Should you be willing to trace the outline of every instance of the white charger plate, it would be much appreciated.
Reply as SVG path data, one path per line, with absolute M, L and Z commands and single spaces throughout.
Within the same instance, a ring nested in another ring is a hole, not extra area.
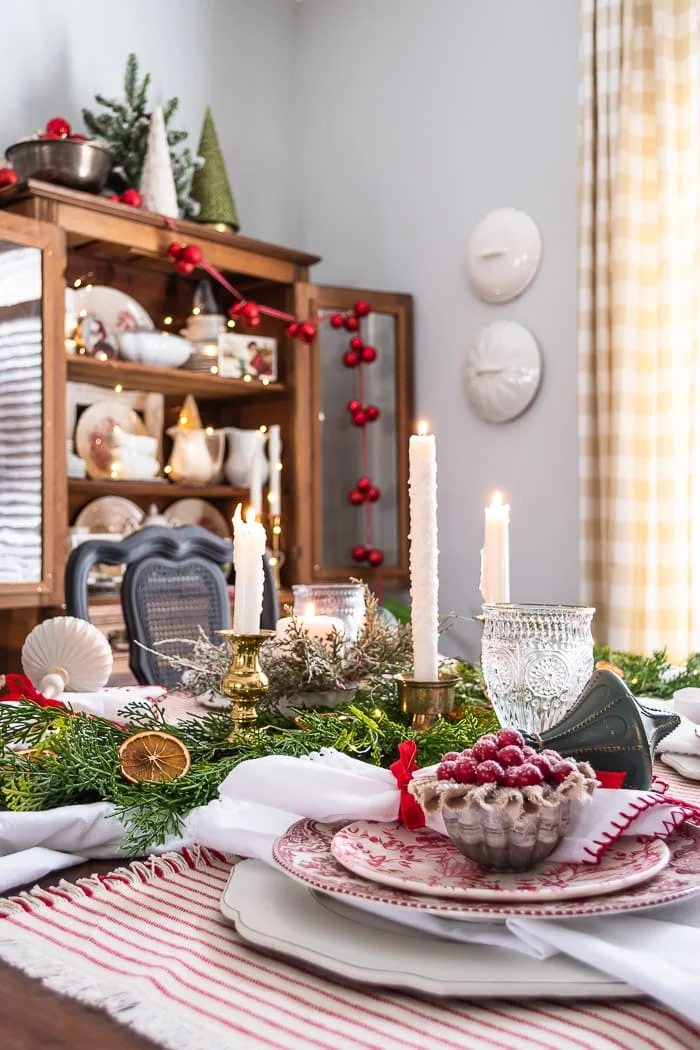
M 353 821 L 335 834 L 330 847 L 333 855 L 345 868 L 370 881 L 420 894 L 460 900 L 507 902 L 557 901 L 572 898 L 586 898 L 617 892 L 653 878 L 669 863 L 670 851 L 662 840 L 628 836 L 621 839 L 604 853 L 598 864 L 570 863 L 547 859 L 535 867 L 519 873 L 489 871 L 462 855 L 450 839 L 425 827 L 413 831 L 398 823 L 379 823 L 375 821 Z
M 234 866 L 220 902 L 222 914 L 234 923 L 239 936 L 251 945 L 347 981 L 373 986 L 408 990 L 437 997 L 526 999 L 531 998 L 585 999 L 640 998 L 642 993 L 626 984 L 560 954 L 543 961 L 504 948 L 457 942 L 422 933 L 337 902 L 324 900 L 262 862 L 247 859 Z

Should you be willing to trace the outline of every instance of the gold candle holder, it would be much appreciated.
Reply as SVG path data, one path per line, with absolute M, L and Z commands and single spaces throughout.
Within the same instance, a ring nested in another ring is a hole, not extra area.
M 455 698 L 455 689 L 459 680 L 459 676 L 446 672 L 440 672 L 438 681 L 432 682 L 419 681 L 409 675 L 401 674 L 395 676 L 398 686 L 400 704 L 403 712 L 412 715 L 412 728 L 416 731 L 422 731 L 433 725 L 439 717 L 447 715 L 453 710 Z
M 222 677 L 221 692 L 232 701 L 231 717 L 233 722 L 233 734 L 254 727 L 258 718 L 257 704 L 267 692 L 268 680 L 260 665 L 259 658 L 260 648 L 269 637 L 273 636 L 274 632 L 267 630 L 254 634 L 240 634 L 230 629 L 216 631 L 217 635 L 226 639 L 230 647 L 231 661 L 229 671 Z

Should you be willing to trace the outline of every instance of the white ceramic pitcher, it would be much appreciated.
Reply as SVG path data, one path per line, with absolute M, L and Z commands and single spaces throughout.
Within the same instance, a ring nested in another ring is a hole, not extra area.
M 259 484 L 264 484 L 269 476 L 269 465 L 264 452 L 268 434 L 257 429 L 248 430 L 231 427 L 221 428 L 217 433 L 226 436 L 228 440 L 228 451 L 224 467 L 225 476 L 230 485 L 237 488 L 249 487 L 252 479 L 252 468 L 255 460 L 259 459 L 262 475 L 259 479 Z

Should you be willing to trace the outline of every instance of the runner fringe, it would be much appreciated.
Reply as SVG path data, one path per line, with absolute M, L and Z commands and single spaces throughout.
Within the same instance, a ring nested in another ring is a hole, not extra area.
M 143 998 L 143 986 L 140 999 L 130 987 L 131 979 L 113 974 L 104 975 L 91 964 L 82 963 L 70 952 L 49 944 L 34 933 L 19 931 L 10 924 L 0 923 L 0 956 L 6 963 L 41 981 L 53 991 L 106 1012 L 115 1020 L 168 1050 L 211 1050 L 215 1038 L 220 1050 L 228 1050 L 222 1042 L 220 1028 L 213 1032 L 201 1016 L 190 1021 L 181 1018 L 171 1002 L 166 1009 Z M 0 902 L 0 917 L 29 912 L 40 913 L 43 908 L 55 906 L 62 898 L 75 900 L 111 891 L 115 883 L 137 885 L 151 883 L 161 877 L 227 860 L 222 853 L 202 847 L 192 847 L 181 852 L 154 856 L 117 869 L 105 876 L 93 876 L 72 884 L 63 880 L 51 890 L 37 888 Z M 258 1045 L 255 1039 L 235 1033 L 235 1050 L 255 1050 Z
M 118 868 L 106 875 L 94 875 L 72 883 L 62 879 L 55 886 L 48 889 L 37 887 L 14 896 L 0 899 L 0 919 L 27 912 L 36 912 L 45 907 L 53 907 L 60 898 L 78 900 L 84 897 L 91 897 L 100 892 L 110 892 L 114 883 L 136 885 L 150 883 L 161 877 L 176 873 L 183 873 L 192 868 L 201 868 L 218 861 L 226 861 L 226 857 L 218 851 L 195 845 L 179 852 L 150 856 L 144 860 L 137 860 L 124 867 Z

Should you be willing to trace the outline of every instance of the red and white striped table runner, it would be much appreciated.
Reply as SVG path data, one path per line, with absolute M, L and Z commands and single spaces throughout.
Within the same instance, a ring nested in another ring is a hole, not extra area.
M 291 1050 L 512 1050 L 515 1046 L 541 1050 L 698 1050 L 700 1031 L 660 1006 L 648 1001 L 487 1003 L 423 1000 L 388 991 L 350 989 L 244 946 L 217 907 L 231 867 L 225 857 L 200 849 L 137 863 L 108 875 L 0 901 L 0 956 L 64 994 L 105 1009 L 118 1020 L 172 1050 L 248 1050 L 266 1047 Z
M 651 1001 L 580 1002 L 530 1001 L 521 1003 L 497 1001 L 487 1003 L 425 1000 L 389 991 L 349 988 L 246 947 L 219 912 L 219 902 L 232 865 L 223 856 L 204 849 L 135 863 L 108 875 L 0 901 L 0 957 L 64 994 L 106 1010 L 118 1020 L 170 1050 L 244 1050 L 273 1047 L 282 1050 L 513 1050 L 699 1050 L 700 1030 Z M 657 770 L 671 792 L 700 805 L 700 790 L 664 767 Z

